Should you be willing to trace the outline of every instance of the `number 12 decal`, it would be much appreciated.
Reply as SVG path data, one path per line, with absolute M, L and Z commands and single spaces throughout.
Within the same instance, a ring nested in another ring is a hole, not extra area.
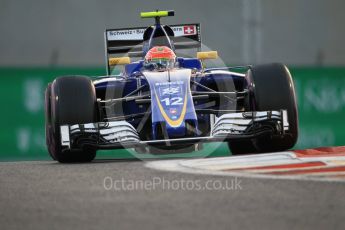
M 182 105 L 183 103 L 183 98 L 181 97 L 174 97 L 170 98 L 167 98 L 160 100 L 165 103 L 166 106 L 177 105 Z

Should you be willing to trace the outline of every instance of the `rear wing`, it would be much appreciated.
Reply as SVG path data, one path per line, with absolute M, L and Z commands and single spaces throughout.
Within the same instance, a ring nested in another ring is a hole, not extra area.
M 135 28 L 107 29 L 105 32 L 105 55 L 107 66 L 107 73 L 110 74 L 109 58 L 112 56 L 123 56 L 138 57 L 143 58 L 143 36 L 145 31 L 147 27 L 137 27 Z M 168 25 L 174 31 L 174 37 L 169 37 L 173 42 L 176 51 L 180 50 L 197 49 L 197 51 L 201 51 L 201 38 L 200 23 L 196 23 L 192 24 L 188 24 Z

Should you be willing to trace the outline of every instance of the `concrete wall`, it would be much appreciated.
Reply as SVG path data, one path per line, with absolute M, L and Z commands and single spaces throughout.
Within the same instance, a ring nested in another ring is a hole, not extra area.
M 91 66 L 104 65 L 104 56 L 103 31 L 107 28 L 142 26 L 152 23 L 150 19 L 141 20 L 138 12 L 158 9 L 174 9 L 176 17 L 162 20 L 168 24 L 195 22 L 202 23 L 203 43 L 213 49 L 218 50 L 224 61 L 231 64 L 263 63 L 277 61 L 292 65 L 345 65 L 345 28 L 343 24 L 345 20 L 345 1 L 341 0 L 239 0 L 216 0 L 212 1 L 190 0 L 171 0 L 167 1 L 149 0 L 100 0 L 96 1 L 88 0 L 0 0 L 0 66 Z

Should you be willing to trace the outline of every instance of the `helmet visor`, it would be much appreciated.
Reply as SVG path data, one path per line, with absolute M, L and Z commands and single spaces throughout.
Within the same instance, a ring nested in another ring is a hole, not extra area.
M 164 58 L 153 58 L 153 59 L 146 61 L 150 64 L 154 64 L 157 68 L 158 69 L 169 69 L 174 68 L 175 64 L 175 60 L 174 59 Z

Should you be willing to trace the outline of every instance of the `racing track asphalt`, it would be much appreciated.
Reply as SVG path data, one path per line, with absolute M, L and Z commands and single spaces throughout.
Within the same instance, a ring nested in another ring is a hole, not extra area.
M 171 182 L 185 180 L 190 180 L 202 182 L 220 180 L 222 184 L 235 178 L 228 177 L 186 174 L 175 172 L 156 171 L 145 167 L 143 162 L 137 161 L 98 160 L 94 163 L 86 164 L 60 164 L 48 161 L 0 163 L 0 223 L 1 229 L 100 229 L 257 229 L 344 229 L 345 223 L 345 183 L 239 178 L 240 184 L 236 190 L 181 190 L 165 189 L 161 186 L 151 190 L 117 191 L 104 189 L 104 178 L 109 177 L 115 180 L 123 178 L 126 182 L 143 180 L 148 181 L 159 178 Z

